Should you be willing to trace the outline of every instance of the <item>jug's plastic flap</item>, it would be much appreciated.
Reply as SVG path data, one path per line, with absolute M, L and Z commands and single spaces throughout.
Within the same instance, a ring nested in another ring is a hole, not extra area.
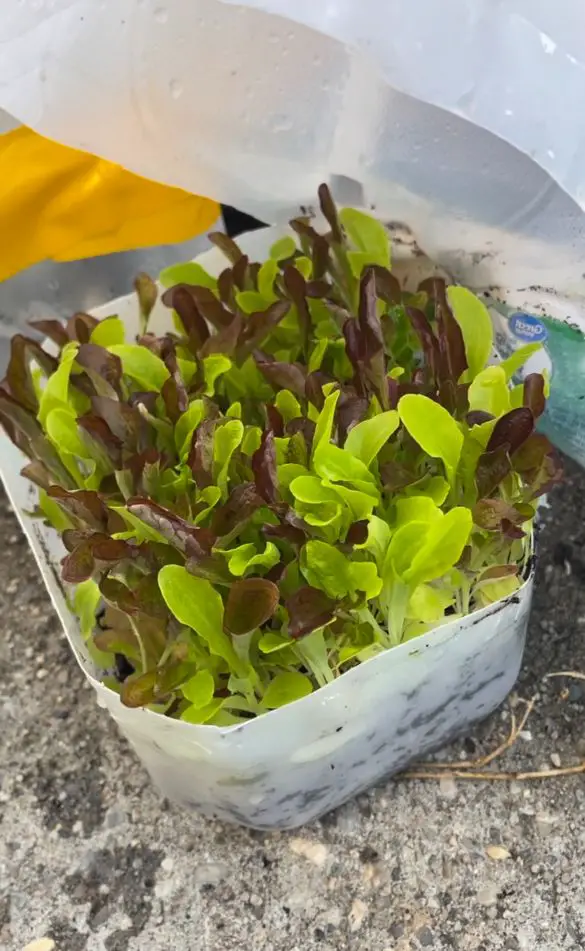
M 279 221 L 312 202 L 318 182 L 328 179 L 341 201 L 374 206 L 380 217 L 406 221 L 426 250 L 458 277 L 475 286 L 546 284 L 568 295 L 580 290 L 585 240 L 585 147 L 577 118 L 585 97 L 585 8 L 576 0 L 506 0 L 456 0 L 444 5 L 431 0 L 254 0 L 245 5 L 213 0 L 32 0 L 25 4 L 3 4 L 0 13 L 0 107 L 47 136 L 114 160 L 137 173 L 239 206 L 265 220 Z

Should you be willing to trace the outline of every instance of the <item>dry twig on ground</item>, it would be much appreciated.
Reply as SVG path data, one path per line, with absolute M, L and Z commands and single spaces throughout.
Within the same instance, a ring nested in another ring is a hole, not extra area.
M 454 778 L 475 781 L 523 781 L 548 779 L 585 773 L 585 760 L 578 764 L 571 766 L 530 771 L 497 771 L 484 769 L 514 746 L 536 704 L 536 696 L 529 700 L 520 700 L 525 705 L 521 718 L 517 720 L 515 712 L 511 710 L 511 727 L 507 738 L 488 754 L 476 759 L 447 762 L 423 762 L 404 772 L 400 778 L 408 780 L 435 780 L 450 776 Z M 563 671 L 547 674 L 545 680 L 556 677 L 564 677 L 585 680 L 585 674 L 573 671 Z

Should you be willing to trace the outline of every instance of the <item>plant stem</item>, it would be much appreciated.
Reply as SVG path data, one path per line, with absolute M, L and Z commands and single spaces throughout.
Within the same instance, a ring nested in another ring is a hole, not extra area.
M 148 670 L 148 663 L 145 645 L 135 620 L 131 615 L 127 615 L 139 646 L 143 673 Z
M 355 613 L 360 621 L 368 624 L 373 628 L 376 642 L 380 643 L 384 648 L 388 648 L 392 646 L 392 642 L 388 634 L 380 625 L 369 608 L 365 607 L 355 612 Z
M 334 674 L 330 667 L 323 633 L 323 629 L 318 629 L 300 640 L 296 645 L 296 649 L 302 661 L 310 670 L 319 686 L 324 686 L 328 683 L 332 682 L 334 678 Z
M 388 625 L 391 641 L 393 646 L 398 645 L 402 639 L 407 607 L 410 593 L 409 587 L 396 579 L 392 587 L 389 606 L 388 621 Z

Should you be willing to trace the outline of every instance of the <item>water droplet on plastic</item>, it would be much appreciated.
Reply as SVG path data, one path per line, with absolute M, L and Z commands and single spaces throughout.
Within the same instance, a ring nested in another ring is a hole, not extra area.
M 154 14 L 155 19 L 158 23 L 163 24 L 167 22 L 169 14 L 166 8 L 161 6 L 155 9 Z
M 275 32 L 271 32 L 268 38 L 270 43 L 275 44 L 279 42 L 280 40 L 280 36 L 279 34 Z
M 317 55 L 316 54 L 313 58 L 313 65 L 315 66 L 319 66 L 322 64 L 322 60 L 321 56 Z
M 37 11 L 41 10 L 44 5 L 44 0 L 31 0 L 30 4 L 31 8 L 33 11 Z
M 172 98 L 176 100 L 180 98 L 183 92 L 183 86 L 181 82 L 176 79 L 172 79 L 169 84 L 169 90 Z
M 289 33 L 288 31 L 287 38 L 289 40 L 294 40 L 296 35 L 294 32 L 295 31 L 290 31 Z
M 277 114 L 270 119 L 269 126 L 272 132 L 278 133 L 290 131 L 293 127 L 293 123 L 290 117 L 284 114 Z

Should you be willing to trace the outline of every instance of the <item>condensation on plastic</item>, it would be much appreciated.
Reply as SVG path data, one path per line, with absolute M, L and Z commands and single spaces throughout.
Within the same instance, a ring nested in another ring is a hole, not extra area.
M 11 336 L 17 329 L 25 327 L 28 321 L 43 318 L 67 318 L 77 311 L 86 311 L 130 291 L 136 275 L 140 270 L 155 275 L 168 265 L 189 259 L 207 247 L 209 241 L 205 235 L 183 243 L 118 253 L 80 261 L 59 263 L 45 262 L 36 265 L 0 284 L 0 341 Z M 216 230 L 224 230 L 219 222 Z
M 76 658 L 96 691 L 100 705 L 106 707 L 161 791 L 174 801 L 208 815 L 260 829 L 294 828 L 308 822 L 466 731 L 477 720 L 490 714 L 504 699 L 516 680 L 521 663 L 533 586 L 532 575 L 516 595 L 376 657 L 304 699 L 242 725 L 226 728 L 192 725 L 143 710 L 127 709 L 117 695 L 102 685 L 81 638 L 76 619 L 69 610 L 58 566 L 65 551 L 56 533 L 26 514 L 33 508 L 36 490 L 19 475 L 24 458 L 5 436 L 0 435 L 0 475 L 26 535 Z M 396 241 L 397 273 L 415 285 L 435 269 L 410 243 L 407 236 Z M 93 311 L 100 318 L 116 312 L 132 334 L 137 328 L 137 307 L 134 297 L 123 297 Z M 250 258 L 265 256 L 268 246 L 281 232 L 273 229 L 248 235 L 239 242 Z M 214 248 L 197 259 L 216 275 L 226 263 Z M 151 321 L 160 330 L 168 320 L 168 312 L 158 305 Z
M 474 289 L 496 288 L 512 309 L 522 306 L 527 289 L 551 302 L 547 314 L 554 319 L 576 309 L 585 322 L 585 139 L 579 119 L 585 99 L 585 5 L 579 0 L 450 0 L 449 4 L 426 0 L 250 0 L 246 3 L 212 0 L 23 0 L 18 4 L 0 4 L 0 107 L 44 135 L 113 160 L 138 173 L 235 206 L 265 221 L 283 223 L 303 206 L 312 207 L 318 183 L 326 179 L 341 202 L 375 208 L 379 218 L 409 227 L 422 248 L 455 279 Z M 585 463 L 585 404 L 557 392 L 560 378 L 581 373 L 583 338 L 579 347 L 564 348 L 550 400 L 563 399 L 558 426 L 549 416 L 552 439 Z
M 375 205 L 381 218 L 405 221 L 431 256 L 467 285 L 515 288 L 542 283 L 570 296 L 582 285 L 580 262 L 585 256 L 585 143 L 578 120 L 585 97 L 585 8 L 576 0 L 505 0 L 453 0 L 448 5 L 429 0 L 252 0 L 243 4 L 205 0 L 119 0 L 115 5 L 95 0 L 27 0 L 18 4 L 4 4 L 0 13 L 0 107 L 49 137 L 115 160 L 133 171 L 237 206 L 266 221 L 281 221 L 314 199 L 317 183 L 328 179 L 342 202 Z

